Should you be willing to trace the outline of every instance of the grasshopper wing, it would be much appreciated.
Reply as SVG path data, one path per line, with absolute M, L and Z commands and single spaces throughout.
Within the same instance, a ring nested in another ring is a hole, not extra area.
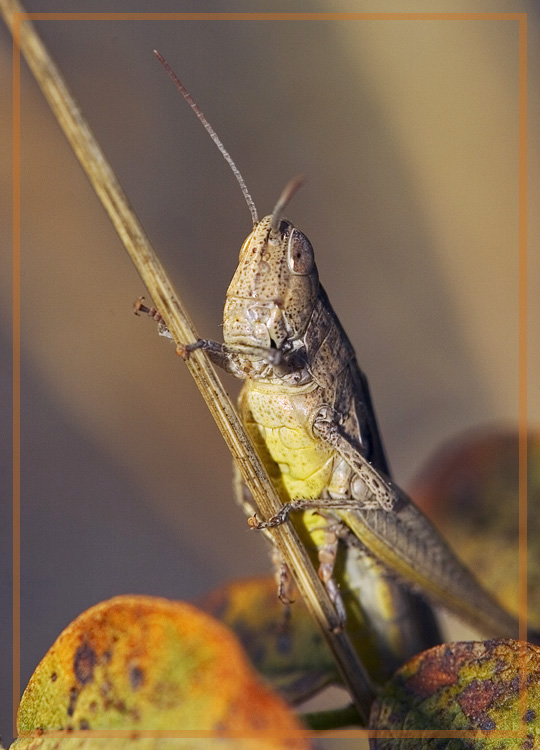
M 516 638 L 518 633 L 518 621 L 504 610 L 480 584 L 474 576 L 458 559 L 431 523 L 400 488 L 393 484 L 388 486 L 394 498 L 394 506 L 390 512 L 379 509 L 369 509 L 337 510 L 337 514 L 362 544 L 394 573 L 406 583 L 421 590 L 431 600 L 454 613 L 490 636 Z

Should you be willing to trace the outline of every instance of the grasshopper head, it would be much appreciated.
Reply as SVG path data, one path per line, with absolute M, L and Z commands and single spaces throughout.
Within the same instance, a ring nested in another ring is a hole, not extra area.
M 302 336 L 310 319 L 319 292 L 319 280 L 312 247 L 307 237 L 293 226 L 289 220 L 278 218 L 275 210 L 273 215 L 265 217 L 257 223 L 241 248 L 238 266 L 227 292 L 224 314 L 224 340 L 226 344 L 276 349 L 285 352 L 291 348 L 294 341 Z
M 310 318 L 318 293 L 318 277 L 309 240 L 290 223 L 282 218 L 283 210 L 303 181 L 300 177 L 291 180 L 282 193 L 271 215 L 259 221 L 256 207 L 239 170 L 201 110 L 160 53 L 154 52 L 182 95 L 186 100 L 229 165 L 240 186 L 253 220 L 254 229 L 242 246 L 238 267 L 229 287 L 224 312 L 224 341 L 228 346 L 246 348 L 268 349 L 276 349 L 285 354 L 302 335 Z M 247 354 L 249 359 L 256 359 L 255 352 Z

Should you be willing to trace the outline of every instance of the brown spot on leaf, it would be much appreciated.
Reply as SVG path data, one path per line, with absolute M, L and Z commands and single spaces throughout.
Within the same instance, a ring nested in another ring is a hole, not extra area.
M 112 696 L 112 683 L 106 679 L 104 682 L 100 684 L 100 693 L 103 698 L 103 706 L 105 710 L 108 710 L 113 703 Z
M 430 658 L 420 659 L 419 670 L 407 680 L 407 690 L 410 691 L 418 697 L 424 699 L 432 695 L 443 686 L 452 685 L 456 683 L 458 678 L 458 665 L 453 653 L 449 649 L 445 648 L 443 649 L 435 649 L 430 652 Z
M 68 716 L 73 716 L 75 709 L 76 704 L 78 695 L 78 692 L 77 688 L 73 687 L 70 689 L 70 693 L 69 704 L 67 710 Z
M 57 678 L 57 673 L 55 672 L 53 672 L 50 678 L 52 682 L 55 682 Z
M 144 682 L 144 673 L 142 669 L 137 666 L 133 666 L 130 671 L 130 683 L 133 690 L 137 690 Z
M 478 723 L 479 728 L 485 731 L 490 731 L 496 729 L 496 724 L 494 720 L 489 717 L 482 717 Z
M 112 683 L 108 680 L 104 680 L 100 685 L 100 692 L 103 697 L 105 697 L 109 696 L 112 691 Z
M 84 641 L 81 646 L 77 649 L 74 660 L 74 670 L 77 681 L 84 685 L 92 681 L 96 659 L 96 655 L 93 649 Z
M 466 716 L 471 717 L 477 716 L 485 711 L 491 704 L 495 695 L 495 689 L 493 683 L 488 680 L 473 680 L 462 692 L 458 698 L 459 705 Z

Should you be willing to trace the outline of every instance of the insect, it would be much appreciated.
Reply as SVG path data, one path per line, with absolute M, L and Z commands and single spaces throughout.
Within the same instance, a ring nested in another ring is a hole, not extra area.
M 250 526 L 266 532 L 291 518 L 320 573 L 343 625 L 354 635 L 359 632 L 392 665 L 440 640 L 433 613 L 423 596 L 449 609 L 493 637 L 517 637 L 517 622 L 475 580 L 412 501 L 391 479 L 366 378 L 358 366 L 353 349 L 319 281 L 312 244 L 282 213 L 302 181 L 296 178 L 284 190 L 271 214 L 260 219 L 243 179 L 206 118 L 162 57 L 156 54 L 232 168 L 241 188 L 253 218 L 253 229 L 240 250 L 238 267 L 227 291 L 223 317 L 223 343 L 201 340 L 180 350 L 184 357 L 197 348 L 203 348 L 215 363 L 244 382 L 239 399 L 241 417 L 284 505 L 276 517 L 260 521 L 255 517 L 247 490 L 237 481 L 237 499 L 250 515 Z M 280 578 L 280 598 L 288 600 L 288 577 L 282 567 Z M 139 305 L 139 309 L 154 315 L 155 311 Z

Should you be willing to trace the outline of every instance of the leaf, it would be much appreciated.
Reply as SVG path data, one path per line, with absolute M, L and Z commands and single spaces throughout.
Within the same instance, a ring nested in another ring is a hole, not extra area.
M 411 494 L 415 500 L 443 531 L 460 557 L 509 610 L 518 615 L 519 485 L 519 460 L 517 432 L 501 430 L 474 434 L 459 438 L 445 445 L 429 462 L 414 485 Z M 528 508 L 528 609 L 529 625 L 540 629 L 540 433 L 529 433 L 527 442 Z
M 300 747 L 298 744 L 294 745 L 292 740 L 271 741 L 267 739 L 256 739 L 244 740 L 240 739 L 202 738 L 193 739 L 183 738 L 98 738 L 86 737 L 55 738 L 43 736 L 34 738 L 24 738 L 17 740 L 10 746 L 10 750 L 237 750 L 266 750 L 270 748 L 278 750 Z
M 22 697 L 18 720 L 20 733 L 51 729 L 212 730 L 216 731 L 235 730 L 248 733 L 255 730 L 299 730 L 300 724 L 280 698 L 263 685 L 253 672 L 241 647 L 229 631 L 207 615 L 187 604 L 143 596 L 121 596 L 100 604 L 86 611 L 64 630 L 35 671 Z M 166 740 L 166 748 L 208 747 L 277 749 L 306 750 L 306 741 L 269 739 L 251 740 Z M 47 744 L 15 744 L 12 748 L 56 747 L 54 738 L 47 738 Z M 137 747 L 161 747 L 139 739 Z M 79 742 L 79 738 L 71 738 L 63 743 Z M 87 747 L 83 743 L 61 747 Z
M 197 602 L 198 606 L 228 626 L 236 635 L 242 644 L 254 667 L 291 703 L 300 702 L 331 683 L 341 682 L 329 649 L 299 594 L 289 609 L 290 619 L 287 619 L 287 608 L 278 600 L 276 582 L 272 577 L 246 579 L 235 581 L 213 591 Z
M 273 741 L 272 745 L 268 739 L 256 739 L 244 740 L 240 739 L 202 738 L 193 739 L 187 738 L 103 738 L 81 737 L 55 738 L 43 736 L 39 737 L 18 739 L 10 746 L 10 750 L 237 750 L 266 750 L 270 748 L 278 750 L 287 750 L 301 746 L 290 740 Z
M 527 710 L 520 717 L 518 702 L 519 672 L 519 642 L 511 640 L 493 640 L 484 642 L 460 642 L 438 646 L 415 657 L 402 667 L 387 684 L 371 710 L 370 729 L 483 730 L 487 733 L 495 731 L 524 731 L 523 740 L 505 739 L 495 736 L 485 739 L 389 739 L 379 738 L 370 741 L 370 750 L 459 750 L 466 748 L 493 750 L 501 748 L 519 748 L 531 750 L 540 742 L 540 648 L 529 644 L 524 644 L 527 676 Z

